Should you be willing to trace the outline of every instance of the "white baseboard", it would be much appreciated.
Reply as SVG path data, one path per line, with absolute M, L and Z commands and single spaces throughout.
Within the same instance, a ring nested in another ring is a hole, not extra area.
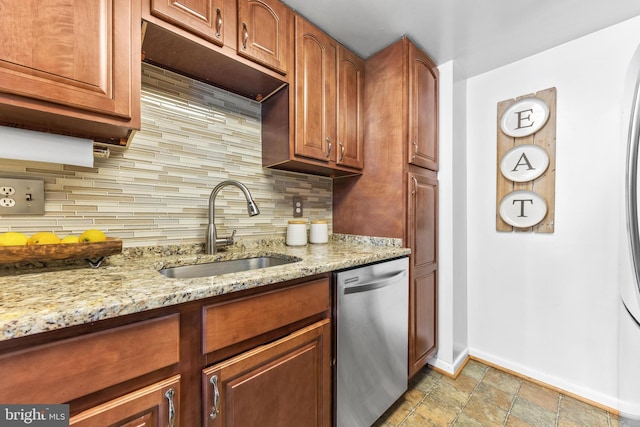
M 466 362 L 469 356 L 469 352 L 467 348 L 464 351 L 460 353 L 452 363 L 439 359 L 437 354 L 432 358 L 428 359 L 428 364 L 439 370 L 444 372 L 452 376 L 457 375 Z
M 640 413 L 640 406 L 634 404 L 635 408 L 627 407 L 621 409 L 621 403 L 617 397 L 609 395 L 590 389 L 578 386 L 567 381 L 510 361 L 476 349 L 469 349 L 470 356 L 480 359 L 520 375 L 524 377 L 532 379 L 574 396 L 594 403 L 600 406 L 629 414 Z

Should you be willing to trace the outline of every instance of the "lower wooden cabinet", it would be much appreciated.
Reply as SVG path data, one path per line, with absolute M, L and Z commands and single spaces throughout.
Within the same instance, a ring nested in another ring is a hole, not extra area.
M 179 417 L 180 375 L 176 375 L 165 380 L 133 392 L 73 416 L 70 420 L 70 426 L 81 427 L 107 426 L 112 427 L 162 427 L 167 426 L 176 427 L 180 426 Z
M 331 391 L 330 342 L 330 320 L 326 319 L 291 334 L 279 340 L 262 346 L 205 369 L 203 373 L 203 389 L 204 403 L 203 426 L 270 427 L 295 426 L 331 426 L 330 395 Z
M 230 425 L 245 427 L 306 426 L 331 426 L 331 363 L 330 282 L 328 273 L 268 286 L 141 313 L 0 342 L 0 371 L 4 379 L 0 389 L 0 402 L 7 404 L 70 404 L 71 426 L 80 427 L 183 427 Z M 218 411 L 212 419 L 209 415 L 217 404 Z

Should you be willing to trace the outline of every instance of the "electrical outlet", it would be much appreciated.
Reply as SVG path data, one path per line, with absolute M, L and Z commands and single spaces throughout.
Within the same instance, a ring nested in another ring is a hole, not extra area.
M 293 197 L 293 217 L 297 218 L 303 216 L 303 205 L 302 198 L 300 197 L 297 196 Z
M 0 207 L 14 207 L 16 203 L 14 199 L 10 198 L 3 198 L 1 199 L 0 200 Z
M 44 215 L 44 181 L 40 180 L 20 179 L 6 178 L 0 177 L 0 216 L 7 215 Z
M 11 196 L 11 195 L 15 194 L 15 188 L 7 186 L 3 187 L 0 187 L 0 196 Z

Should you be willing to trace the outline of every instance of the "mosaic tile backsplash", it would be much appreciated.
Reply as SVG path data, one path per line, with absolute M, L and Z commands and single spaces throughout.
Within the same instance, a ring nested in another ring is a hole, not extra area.
M 262 168 L 260 104 L 205 84 L 147 64 L 142 64 L 142 126 L 127 150 L 120 152 L 111 151 L 111 158 L 95 158 L 94 168 L 0 159 L 0 176 L 18 178 L 41 179 L 45 181 L 45 216 L 0 216 L 0 231 L 19 231 L 30 235 L 39 231 L 52 231 L 63 237 L 68 234 L 77 234 L 89 228 L 98 228 L 106 232 L 108 236 L 122 238 L 124 247 L 196 243 L 204 242 L 208 215 L 208 201 L 211 190 L 224 179 L 237 179 L 248 187 L 261 212 L 258 216 L 248 217 L 244 195 L 234 186 L 223 188 L 216 198 L 216 220 L 219 236 L 227 236 L 236 228 L 238 237 L 284 236 L 287 222 L 292 216 L 292 197 L 301 196 L 304 203 L 304 219 L 328 219 L 331 228 L 332 183 L 330 178 L 278 171 Z

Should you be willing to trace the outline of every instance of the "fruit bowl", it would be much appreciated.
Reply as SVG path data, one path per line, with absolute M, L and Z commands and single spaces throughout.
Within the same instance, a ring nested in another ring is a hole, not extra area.
M 23 262 L 43 262 L 55 260 L 76 259 L 85 259 L 90 260 L 120 253 L 122 250 L 122 240 L 108 237 L 106 241 L 85 243 L 25 245 L 19 246 L 0 246 L 0 264 L 16 263 Z

